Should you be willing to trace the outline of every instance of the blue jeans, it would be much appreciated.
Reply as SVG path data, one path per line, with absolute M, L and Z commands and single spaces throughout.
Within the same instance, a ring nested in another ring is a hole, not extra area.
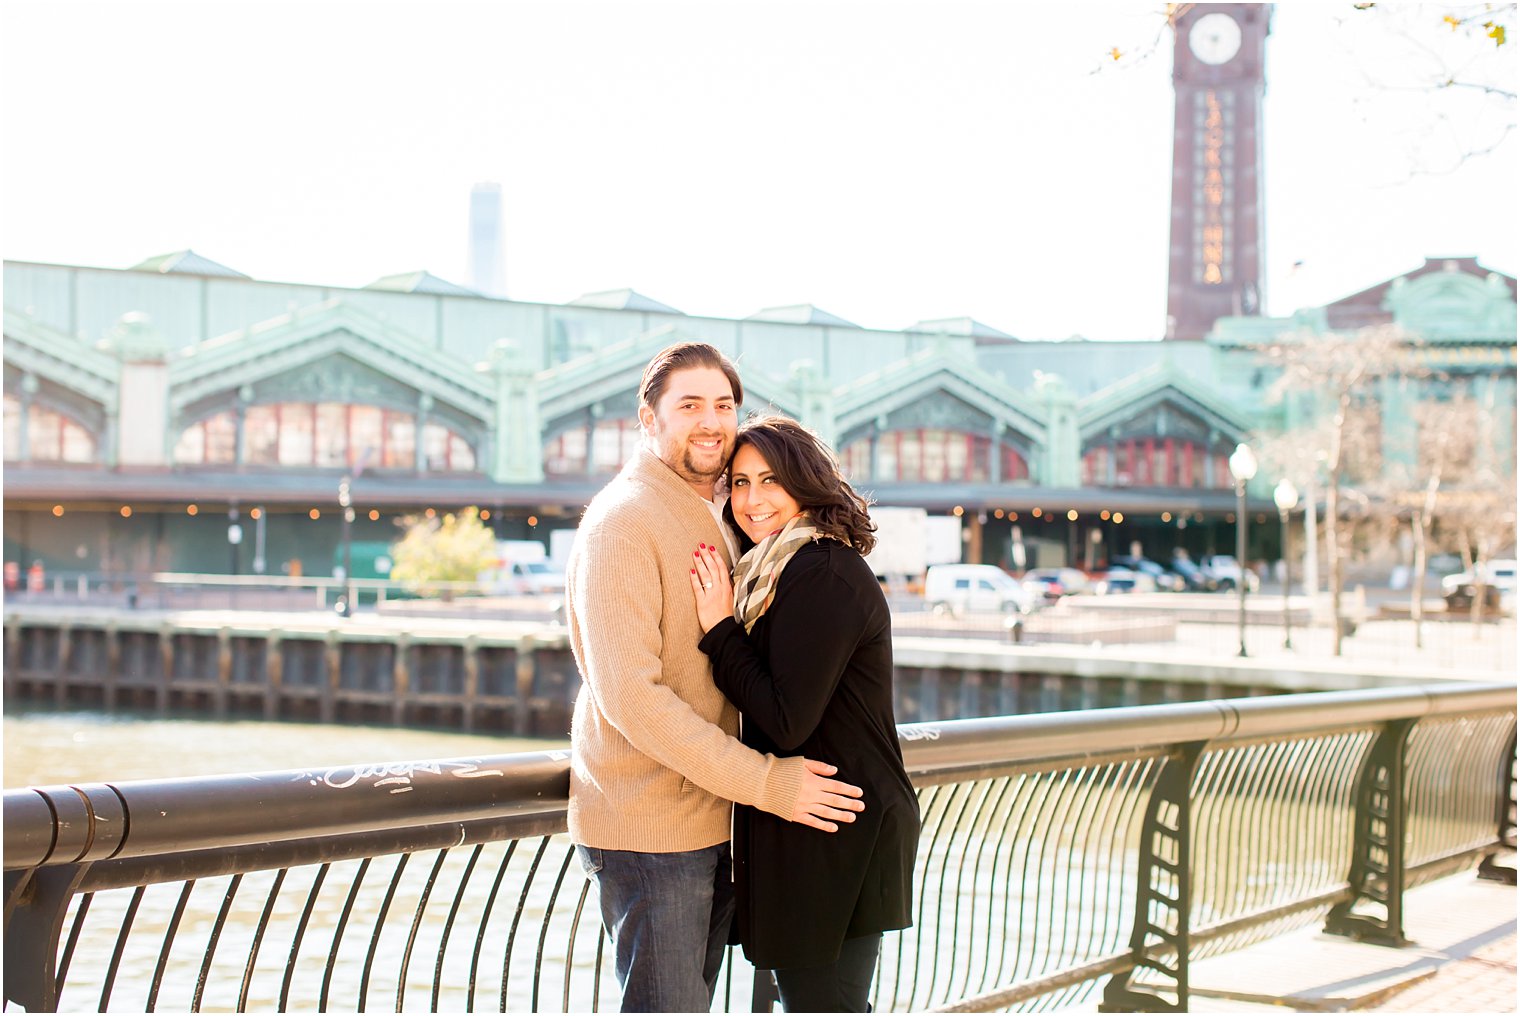
M 709 1012 L 735 909 L 729 843 L 698 850 L 672 853 L 650 853 L 575 846 L 585 872 L 597 883 L 603 921 L 615 946 L 615 973 L 623 989 L 622 1012 Z

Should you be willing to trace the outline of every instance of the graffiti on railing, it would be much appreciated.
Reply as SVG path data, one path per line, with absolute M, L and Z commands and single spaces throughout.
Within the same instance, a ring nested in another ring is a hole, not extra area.
M 505 775 L 501 769 L 483 769 L 473 763 L 435 760 L 427 761 L 338 766 L 330 768 L 319 777 L 311 770 L 299 776 L 313 786 L 321 783 L 333 789 L 347 789 L 368 781 L 367 785 L 374 789 L 386 787 L 391 794 L 405 793 L 415 789 L 411 782 L 417 774 L 448 775 L 467 779 Z

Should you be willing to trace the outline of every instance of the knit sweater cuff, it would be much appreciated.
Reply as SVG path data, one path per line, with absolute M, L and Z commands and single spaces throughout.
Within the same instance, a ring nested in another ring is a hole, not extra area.
M 766 777 L 760 800 L 756 803 L 756 807 L 790 821 L 799 798 L 802 782 L 807 774 L 804 757 L 773 758 Z

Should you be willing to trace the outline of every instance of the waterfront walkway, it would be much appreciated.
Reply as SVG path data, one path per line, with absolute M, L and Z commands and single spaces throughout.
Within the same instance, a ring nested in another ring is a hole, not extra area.
M 1233 953 L 1198 961 L 1191 966 L 1192 1012 L 1260 1011 L 1516 1012 L 1516 890 L 1511 886 L 1479 881 L 1471 870 L 1415 889 L 1406 894 L 1405 931 L 1412 944 L 1399 950 L 1324 935 L 1316 924 Z M 899 651 L 933 643 L 938 651 L 1020 655 L 1027 664 L 1039 659 L 1123 660 L 1138 667 L 1209 668 L 1219 680 L 1229 671 L 1336 674 L 1366 678 L 1514 680 L 1515 620 L 1479 627 L 1451 620 L 1427 623 L 1425 649 L 1415 650 L 1409 621 L 1367 622 L 1347 644 L 1348 659 L 1329 655 L 1329 631 L 1294 629 L 1294 649 L 1283 650 L 1280 631 L 1258 613 L 1248 631 L 1249 658 L 1238 659 L 1233 625 L 1179 623 L 1177 641 L 1167 644 L 1005 647 L 983 640 L 952 637 L 900 639 Z M 363 630 L 378 636 L 403 632 L 524 634 L 540 627 L 534 622 L 363 614 L 345 621 L 325 612 L 278 613 L 211 611 L 158 614 L 159 619 L 218 626 Z M 75 617 L 91 608 L 74 608 Z
M 1516 888 L 1479 879 L 1469 870 L 1411 890 L 1405 894 L 1405 933 L 1412 944 L 1399 950 L 1325 934 L 1314 925 L 1247 948 L 1191 964 L 1192 1012 L 1300 1011 L 1305 1012 L 1516 1012 Z M 1513 855 L 1501 861 L 1513 866 Z

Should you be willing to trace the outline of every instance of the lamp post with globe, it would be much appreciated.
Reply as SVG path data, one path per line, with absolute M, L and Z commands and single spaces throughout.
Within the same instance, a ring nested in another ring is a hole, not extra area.
M 1228 460 L 1230 472 L 1235 481 L 1237 500 L 1237 559 L 1239 578 L 1237 583 L 1239 599 L 1238 621 L 1239 633 L 1239 657 L 1248 656 L 1246 645 L 1246 485 L 1256 474 L 1258 467 L 1256 456 L 1247 444 L 1240 442 Z

